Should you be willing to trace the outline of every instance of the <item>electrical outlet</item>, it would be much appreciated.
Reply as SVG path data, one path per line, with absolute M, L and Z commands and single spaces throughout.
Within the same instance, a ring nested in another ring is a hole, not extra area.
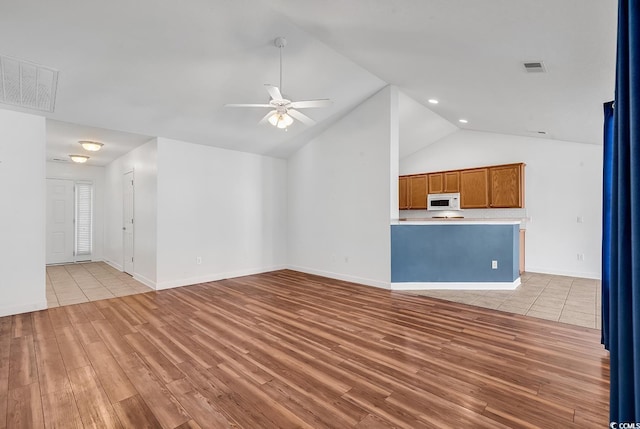
M 197 258 L 196 256 L 196 264 L 198 265 L 202 264 L 202 257 L 198 256 Z
M 496 260 L 492 260 L 491 267 L 493 269 L 498 269 L 498 261 Z
M 583 216 L 577 216 L 577 223 L 583 223 L 584 221 L 584 220 Z
M 580 261 L 584 261 L 584 254 L 582 253 L 578 253 L 577 256 L 577 260 Z

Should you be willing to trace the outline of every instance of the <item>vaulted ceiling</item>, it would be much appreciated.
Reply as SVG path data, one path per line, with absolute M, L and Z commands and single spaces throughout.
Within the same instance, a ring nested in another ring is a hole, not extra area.
M 601 104 L 613 97 L 616 13 L 616 0 L 380 0 L 186 0 L 179 2 L 149 0 L 71 1 L 26 0 L 2 3 L 0 18 L 0 54 L 34 62 L 60 70 L 55 112 L 45 115 L 54 120 L 136 134 L 142 142 L 146 136 L 160 136 L 254 153 L 285 156 L 389 82 L 434 113 L 434 121 L 444 119 L 461 128 L 531 136 L 543 130 L 549 138 L 596 144 L 601 140 Z M 311 128 L 297 123 L 286 131 L 258 123 L 267 110 L 224 108 L 225 103 L 263 103 L 269 100 L 263 84 L 278 84 L 278 49 L 272 44 L 275 36 L 285 36 L 289 42 L 284 51 L 283 93 L 291 99 L 331 98 L 335 103 L 329 108 L 305 111 L 319 123 Z M 525 73 L 522 61 L 544 61 L 547 73 Z M 428 104 L 430 97 L 440 100 L 439 105 Z M 460 125 L 460 117 L 469 121 Z

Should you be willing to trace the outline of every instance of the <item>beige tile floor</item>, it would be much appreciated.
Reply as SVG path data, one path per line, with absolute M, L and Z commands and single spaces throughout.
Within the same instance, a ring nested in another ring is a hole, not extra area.
M 476 291 L 446 290 L 412 291 L 411 293 L 493 309 L 597 329 L 601 329 L 601 285 L 599 280 L 533 273 L 523 273 L 521 277 L 522 284 L 514 291 Z
M 123 273 L 103 262 L 90 262 L 64 265 L 46 266 L 46 295 L 49 308 L 128 295 L 153 291 L 154 290 L 133 279 L 130 275 Z
M 596 280 L 534 273 L 523 273 L 521 277 L 522 284 L 515 291 L 483 291 L 443 290 L 413 291 L 408 293 L 428 296 L 462 303 L 587 327 L 600 329 L 601 302 L 600 281 Z M 47 283 L 46 290 L 48 307 L 55 307 L 128 295 L 153 291 L 127 274 L 123 273 L 103 262 L 47 266 Z

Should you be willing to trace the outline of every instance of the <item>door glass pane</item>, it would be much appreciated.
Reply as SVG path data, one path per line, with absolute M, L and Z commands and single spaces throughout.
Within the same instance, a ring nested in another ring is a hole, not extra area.
M 93 184 L 78 182 L 76 185 L 76 222 L 75 227 L 76 247 L 75 251 L 76 257 L 81 256 L 90 256 L 92 253 L 92 229 L 93 215 L 92 211 L 93 193 Z

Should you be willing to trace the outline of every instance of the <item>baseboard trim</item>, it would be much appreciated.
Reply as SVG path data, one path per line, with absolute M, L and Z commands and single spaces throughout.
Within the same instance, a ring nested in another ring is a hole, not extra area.
M 123 269 L 122 265 L 116 263 L 108 259 L 104 258 L 103 261 L 104 262 L 109 265 L 118 270 L 119 271 L 123 272 Z
M 132 277 L 137 281 L 153 289 L 157 289 L 157 285 L 156 282 L 155 282 L 150 279 L 146 278 L 146 277 L 136 273 L 134 273 Z
M 562 270 L 547 269 L 539 267 L 532 267 L 526 266 L 526 272 L 530 273 L 549 274 L 554 275 L 574 277 L 592 279 L 601 280 L 601 273 L 587 272 L 566 271 Z
M 277 266 L 258 268 L 211 274 L 183 279 L 158 282 L 154 285 L 156 290 L 161 290 L 193 285 L 197 284 L 211 282 L 231 278 L 241 277 L 251 275 L 263 273 L 285 269 L 287 267 L 283 265 L 281 266 Z
M 48 307 L 46 300 L 27 304 L 15 306 L 4 307 L 0 307 L 0 317 L 10 316 L 13 315 L 25 313 L 47 309 Z
M 290 265 L 286 267 L 292 270 L 301 272 L 339 280 L 351 282 L 384 289 L 390 289 L 390 283 L 346 274 L 338 273 L 293 265 Z
M 422 290 L 515 290 L 521 283 L 521 279 L 518 278 L 512 282 L 417 282 L 395 283 L 391 283 L 391 290 L 403 291 Z

